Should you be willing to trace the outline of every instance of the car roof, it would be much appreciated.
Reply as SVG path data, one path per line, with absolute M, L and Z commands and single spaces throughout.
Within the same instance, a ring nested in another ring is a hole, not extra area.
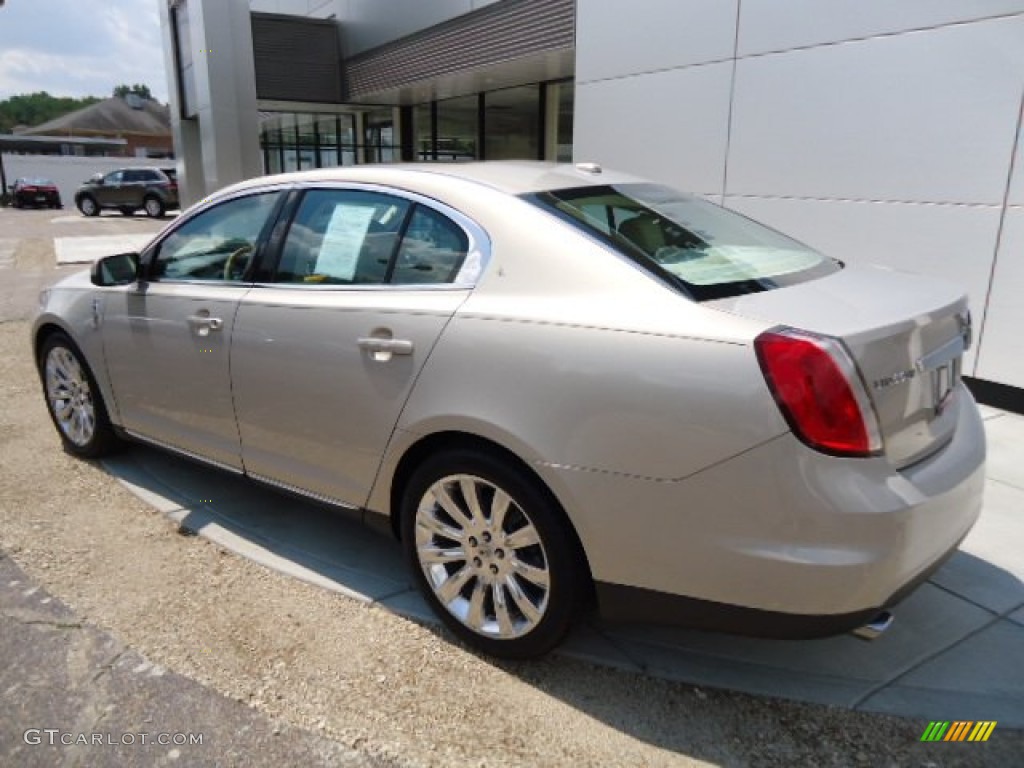
M 519 195 L 548 190 L 645 181 L 630 175 L 605 170 L 594 164 L 563 164 L 535 161 L 487 161 L 483 162 L 398 164 L 394 165 L 367 165 L 320 169 L 260 177 L 241 182 L 225 189 L 213 197 L 276 183 L 356 182 L 402 185 L 406 183 L 415 184 L 415 180 L 425 174 L 485 185 L 508 194 Z

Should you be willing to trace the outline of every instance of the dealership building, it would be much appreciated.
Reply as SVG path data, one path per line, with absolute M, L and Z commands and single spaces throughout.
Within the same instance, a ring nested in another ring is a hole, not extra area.
M 779 228 L 839 259 L 946 277 L 968 290 L 976 328 L 964 369 L 987 401 L 1021 406 L 1024 399 L 1024 302 L 1012 292 L 1024 289 L 1024 0 L 633 0 L 627 3 L 610 0 L 168 0 L 161 5 L 165 57 L 171 85 L 172 124 L 184 199 L 192 202 L 231 182 L 265 173 L 364 163 L 522 159 L 595 162 L 684 188 Z

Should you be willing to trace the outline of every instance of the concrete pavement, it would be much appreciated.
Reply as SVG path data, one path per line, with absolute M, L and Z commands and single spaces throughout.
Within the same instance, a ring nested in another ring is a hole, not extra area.
M 951 560 L 894 611 L 897 621 L 883 637 L 868 644 L 849 635 L 809 641 L 762 640 L 652 626 L 587 624 L 577 629 L 560 653 L 584 660 L 694 684 L 932 720 L 996 720 L 1004 727 L 1024 728 L 1024 528 L 1024 416 L 984 408 L 991 453 L 984 510 L 977 525 Z M 104 463 L 108 471 L 128 488 L 184 527 L 267 566 L 426 623 L 438 623 L 410 582 L 398 544 L 320 506 L 290 497 L 258 484 L 140 446 Z

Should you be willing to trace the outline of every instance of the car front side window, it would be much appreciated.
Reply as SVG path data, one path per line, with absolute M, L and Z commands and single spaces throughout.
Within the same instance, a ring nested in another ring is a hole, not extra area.
M 196 215 L 177 228 L 160 244 L 149 271 L 151 280 L 192 280 L 240 282 L 266 230 L 272 223 L 280 192 L 271 192 L 231 200 Z

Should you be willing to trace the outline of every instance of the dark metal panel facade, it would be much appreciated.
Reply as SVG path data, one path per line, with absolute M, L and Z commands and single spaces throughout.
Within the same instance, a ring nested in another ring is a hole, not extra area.
M 503 0 L 434 27 L 366 52 L 349 60 L 346 65 L 346 98 L 355 99 L 444 75 L 481 68 L 528 56 L 573 48 L 575 44 L 575 0 Z
M 256 90 L 258 99 L 334 103 L 342 102 L 342 65 L 338 25 L 333 21 L 272 14 L 253 13 L 251 17 L 255 67 Z

